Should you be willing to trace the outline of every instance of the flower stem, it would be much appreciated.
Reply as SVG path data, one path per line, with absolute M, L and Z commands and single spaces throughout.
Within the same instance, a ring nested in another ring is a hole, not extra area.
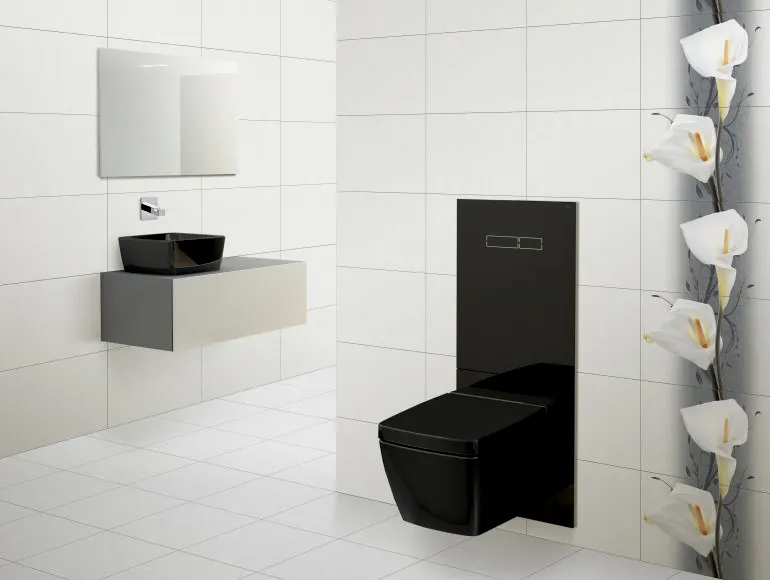
M 710 562 L 711 564 L 713 577 L 717 579 L 721 579 L 722 577 L 713 551 L 710 556 Z
M 721 356 L 722 354 L 722 329 L 724 317 L 724 310 L 720 304 L 717 320 L 715 351 L 715 359 L 713 366 L 717 383 L 718 396 L 717 400 L 722 400 L 724 396 L 725 390 Z
M 724 500 L 720 488 L 718 491 L 719 498 L 718 505 L 716 522 L 715 539 L 715 547 L 713 552 L 720 579 L 723 575 L 723 565 L 721 551 L 721 518 L 724 505 Z
M 719 379 L 716 373 L 714 364 L 712 364 L 709 370 L 712 384 L 712 391 L 715 401 L 719 401 L 722 400 L 722 394 L 720 386 Z
M 718 212 L 724 211 L 724 194 L 721 173 L 721 143 L 724 130 L 724 122 L 722 118 L 721 112 L 718 108 L 719 120 L 719 125 L 717 135 L 716 152 L 715 156 L 716 160 L 715 167 L 714 188 L 716 196 L 715 206 Z

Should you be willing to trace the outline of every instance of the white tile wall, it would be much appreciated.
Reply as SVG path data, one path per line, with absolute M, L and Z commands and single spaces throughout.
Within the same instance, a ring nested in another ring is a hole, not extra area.
M 203 46 L 254 53 L 271 54 L 280 54 L 280 0 L 202 0 L 203 20 Z
M 281 119 L 287 121 L 303 121 L 334 122 L 336 107 L 336 64 L 329 62 L 299 59 L 284 59 L 281 70 Z M 310 99 L 307 96 L 312 94 L 314 98 Z
M 452 356 L 456 355 L 456 334 L 457 322 L 456 318 L 457 306 L 457 281 L 455 276 L 437 275 L 427 275 L 426 280 L 426 350 L 430 353 Z
M 336 305 L 336 245 L 328 245 L 292 250 L 285 250 L 280 253 L 282 259 L 306 262 L 307 266 L 307 309 L 315 309 Z
M 334 183 L 336 174 L 335 164 L 336 138 L 336 125 L 332 123 L 281 123 L 281 181 L 283 185 L 326 184 Z
M 431 354 L 426 354 L 426 398 L 429 399 L 452 391 L 456 389 L 456 370 L 457 366 L 455 357 Z
M 192 46 L 200 46 L 202 25 L 200 4 L 190 2 L 186 0 L 109 0 L 108 21 L 109 34 L 113 37 Z
M 395 503 L 383 469 L 379 448 L 376 424 L 338 418 L 337 445 L 337 492 L 357 496 L 362 496 L 379 501 L 390 503 Z
M 334 185 L 317 185 L 315 186 L 283 186 L 281 194 L 281 247 L 285 249 L 336 244 L 336 194 Z
M 99 36 L 106 36 L 107 26 L 107 3 L 102 0 L 70 0 L 66 5 L 57 0 L 27 0 L 23 2 L 17 2 L 13 0 L 6 0 L 0 4 L 0 20 L 6 26 L 76 33 Z
M 336 46 L 336 4 L 331 2 L 325 2 L 314 0 L 281 0 L 281 55 L 331 61 L 335 60 Z
M 336 361 L 335 342 L 337 332 L 336 319 L 336 307 L 327 307 L 308 311 L 306 325 L 281 330 L 281 377 L 287 378 L 329 367 L 334 365 Z
M 423 34 L 425 30 L 425 0 L 338 0 L 337 38 L 341 40 L 348 39 L 394 36 L 414 34 Z
M 614 21 L 628 19 L 638 19 L 640 15 L 640 0 L 616 0 L 612 2 L 606 2 L 602 0 L 589 0 L 577 4 L 569 0 L 528 0 L 527 5 L 527 22 L 529 26 L 605 21 Z
M 427 31 L 432 33 L 437 32 L 450 32 L 468 30 L 478 30 L 519 27 L 527 26 L 527 0 L 476 0 L 472 4 L 462 0 L 427 0 L 428 8 L 428 16 Z
M 244 390 L 278 381 L 281 377 L 280 370 L 280 351 L 281 345 L 280 332 L 276 331 L 217 344 L 204 346 L 202 350 L 202 377 L 203 399 L 208 400 L 233 394 Z

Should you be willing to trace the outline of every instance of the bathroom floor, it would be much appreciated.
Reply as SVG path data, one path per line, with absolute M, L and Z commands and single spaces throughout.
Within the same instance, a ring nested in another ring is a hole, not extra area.
M 332 368 L 0 460 L 0 580 L 221 580 L 278 578 L 288 580 L 490 580 L 657 580 L 701 578 L 667 569 L 500 530 L 470 540 L 421 529 L 402 523 L 394 506 L 335 493 L 335 372 Z

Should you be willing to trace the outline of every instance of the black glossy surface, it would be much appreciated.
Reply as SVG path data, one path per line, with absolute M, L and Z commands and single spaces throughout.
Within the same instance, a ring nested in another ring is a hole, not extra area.
M 118 239 L 124 267 L 126 272 L 164 275 L 177 275 L 218 270 L 221 265 L 226 237 L 218 235 L 175 233 L 156 234 L 122 237 Z

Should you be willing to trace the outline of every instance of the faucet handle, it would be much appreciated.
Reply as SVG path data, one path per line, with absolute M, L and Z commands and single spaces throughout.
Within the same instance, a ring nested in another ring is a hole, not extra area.
M 144 221 L 147 220 L 155 220 L 159 217 L 162 217 L 166 215 L 166 209 L 158 207 L 158 197 L 142 197 L 140 200 L 140 220 Z

